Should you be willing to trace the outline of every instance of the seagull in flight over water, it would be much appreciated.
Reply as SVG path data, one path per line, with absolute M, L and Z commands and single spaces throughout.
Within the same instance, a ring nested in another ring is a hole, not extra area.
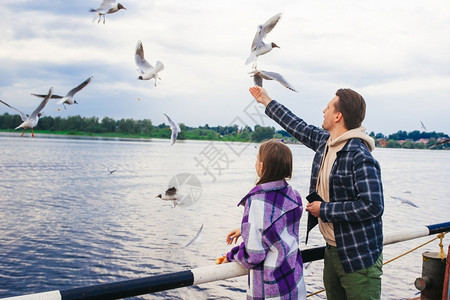
M 170 130 L 172 131 L 171 136 L 171 145 L 173 145 L 176 141 L 178 133 L 181 131 L 180 127 L 175 123 L 165 114 L 164 114 L 166 117 L 168 124 L 169 122 Z
M 255 69 L 250 72 L 252 78 L 253 76 L 255 85 L 262 87 L 263 79 L 268 80 L 275 80 L 285 87 L 295 92 L 297 92 L 294 87 L 287 82 L 282 75 L 278 73 L 265 71 L 261 70 L 257 70 Z
M 74 104 L 78 104 L 78 102 L 74 99 L 74 95 L 82 89 L 87 85 L 89 84 L 93 77 L 94 76 L 91 76 L 82 83 L 68 92 L 66 96 L 54 95 L 51 96 L 51 99 L 61 99 L 56 103 L 59 104 L 63 104 L 64 108 L 65 110 L 66 108 L 65 104 L 70 105 Z M 34 94 L 32 93 L 31 95 L 43 98 L 47 96 L 46 95 L 38 94 Z
M 445 139 L 437 142 L 433 145 L 429 147 L 430 149 L 445 144 L 450 143 L 450 139 Z
M 155 197 L 157 198 L 161 198 L 161 200 L 172 201 L 174 206 L 172 207 L 175 208 L 178 204 L 178 202 L 176 201 L 180 200 L 178 195 L 177 194 L 177 189 L 174 187 L 170 187 L 172 188 L 167 189 L 164 194 L 159 194 Z
M 399 201 L 404 204 L 405 204 L 418 208 L 418 206 L 416 204 L 409 200 L 394 196 L 391 196 L 391 198 L 392 198 Z
M 95 12 L 98 14 L 94 17 L 93 22 L 98 17 L 98 24 L 101 20 L 101 19 L 103 15 L 103 24 L 105 24 L 105 15 L 108 14 L 114 13 L 120 10 L 121 9 L 127 9 L 120 3 L 115 3 L 115 0 L 103 0 L 103 1 L 99 8 L 95 9 L 90 9 L 90 12 Z
M 23 136 L 26 130 L 26 129 L 31 128 L 32 133 L 32 137 L 34 137 L 34 133 L 33 128 L 38 124 L 39 118 L 42 114 L 40 111 L 43 109 L 48 102 L 52 95 L 53 91 L 53 87 L 51 88 L 50 88 L 49 92 L 42 101 L 36 109 L 32 112 L 30 116 L 27 115 L 18 109 L 11 106 L 5 102 L 1 100 L 0 101 L 0 102 L 4 104 L 12 109 L 16 110 L 20 115 L 23 122 L 22 124 L 21 124 L 17 127 L 14 129 L 23 128 L 23 133 L 22 131 L 21 137 Z
M 258 56 L 263 55 L 269 52 L 274 48 L 279 48 L 279 46 L 272 42 L 268 44 L 264 43 L 263 39 L 264 39 L 269 32 L 276 26 L 281 17 L 281 13 L 272 17 L 263 24 L 258 25 L 256 34 L 252 43 L 251 49 L 251 53 L 245 63 L 246 65 L 253 61 L 253 67 L 255 70 L 257 66 L 256 63 Z
M 192 244 L 200 235 L 201 232 L 203 228 L 203 223 L 202 223 L 200 228 L 198 230 L 196 234 L 183 248 L 185 248 Z
M 145 59 L 143 46 L 141 41 L 138 41 L 136 48 L 135 55 L 135 62 L 138 68 L 138 71 L 141 75 L 137 78 L 140 80 L 148 80 L 153 78 L 155 79 L 155 83 L 154 85 L 156 86 L 157 79 L 161 80 L 161 79 L 158 75 L 159 72 L 164 70 L 164 66 L 162 62 L 158 60 L 156 63 L 155 67 L 154 67 Z
M 108 172 L 108 175 L 110 175 L 117 171 L 118 170 L 113 169 L 115 170 L 110 170 L 108 166 L 108 170 L 107 168 Z

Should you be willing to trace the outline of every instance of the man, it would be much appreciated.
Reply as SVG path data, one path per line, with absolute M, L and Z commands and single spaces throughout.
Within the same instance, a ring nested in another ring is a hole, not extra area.
M 316 152 L 313 162 L 310 184 L 310 193 L 317 192 L 325 202 L 315 201 L 307 205 L 306 210 L 314 217 L 319 218 L 319 228 L 326 242 L 323 278 L 328 300 L 341 299 L 381 299 L 382 250 L 383 245 L 382 218 L 384 205 L 380 166 L 370 153 L 374 148 L 374 140 L 365 133 L 365 129 L 361 124 L 365 116 L 365 102 L 362 96 L 350 89 L 339 89 L 324 110 L 322 129 L 308 124 L 285 107 L 276 101 L 271 99 L 263 87 L 253 87 L 249 90 L 256 100 L 266 106 L 266 114 L 302 143 Z

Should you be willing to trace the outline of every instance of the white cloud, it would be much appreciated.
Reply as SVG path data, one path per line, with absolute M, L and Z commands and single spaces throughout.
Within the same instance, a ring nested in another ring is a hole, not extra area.
M 293 93 L 274 82 L 263 83 L 272 96 L 278 99 L 309 122 L 320 125 L 322 120 L 322 109 L 339 87 L 349 87 L 361 92 L 368 102 L 367 125 L 377 132 L 391 133 L 400 130 L 417 130 L 416 119 L 434 119 L 436 131 L 450 132 L 450 124 L 441 112 L 449 109 L 450 29 L 447 25 L 450 20 L 450 12 L 446 1 L 409 1 L 407 5 L 390 1 L 364 2 L 353 0 L 335 2 L 323 1 L 226 1 L 125 1 L 120 1 L 127 9 L 106 17 L 106 24 L 91 22 L 94 15 L 87 10 L 99 5 L 100 1 L 75 2 L 49 1 L 4 1 L 0 16 L 0 25 L 4 32 L 0 38 L 0 98 L 30 111 L 34 108 L 36 100 L 29 96 L 30 92 L 43 92 L 53 85 L 58 93 L 63 93 L 93 74 L 93 82 L 78 95 L 80 105 L 68 109 L 64 114 L 108 116 L 118 119 L 123 117 L 139 119 L 150 118 L 163 122 L 162 111 L 170 111 L 181 122 L 192 126 L 226 124 L 239 114 L 251 98 L 247 88 L 253 84 L 248 74 L 250 67 L 244 65 L 257 26 L 276 13 L 283 12 L 283 17 L 276 27 L 267 37 L 267 41 L 274 41 L 281 47 L 258 59 L 258 68 L 281 73 L 301 92 Z M 142 39 L 146 56 L 150 63 L 160 60 L 166 65 L 156 88 L 153 81 L 139 81 L 134 62 L 135 44 Z M 397 122 L 399 115 L 412 121 Z M 55 107 L 49 107 L 50 114 L 57 111 Z M 380 122 L 381 115 L 390 117 Z M 3 106 L 0 113 L 7 111 Z

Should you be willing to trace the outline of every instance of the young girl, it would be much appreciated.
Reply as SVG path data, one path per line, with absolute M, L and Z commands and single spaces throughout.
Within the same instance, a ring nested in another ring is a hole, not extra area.
M 306 290 L 303 278 L 303 264 L 299 244 L 299 225 L 302 212 L 302 202 L 299 193 L 291 188 L 285 180 L 292 177 L 292 154 L 289 148 L 281 142 L 274 140 L 269 140 L 260 145 L 255 166 L 259 179 L 256 185 L 237 205 L 245 205 L 241 228 L 230 232 L 227 236 L 227 243 L 237 242 L 242 233 L 243 242 L 215 262 L 219 264 L 233 261 L 237 261 L 249 270 L 249 284 L 247 292 L 247 299 L 263 299 L 267 298 L 288 299 L 306 299 Z

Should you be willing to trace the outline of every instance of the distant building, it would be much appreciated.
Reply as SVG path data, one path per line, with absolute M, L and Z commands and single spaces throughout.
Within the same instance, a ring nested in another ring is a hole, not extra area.
M 380 147 L 386 147 L 388 143 L 388 141 L 384 139 L 378 139 L 377 142 Z
M 427 145 L 429 141 L 429 139 L 427 138 L 422 138 L 418 140 L 414 143 L 421 143 Z

